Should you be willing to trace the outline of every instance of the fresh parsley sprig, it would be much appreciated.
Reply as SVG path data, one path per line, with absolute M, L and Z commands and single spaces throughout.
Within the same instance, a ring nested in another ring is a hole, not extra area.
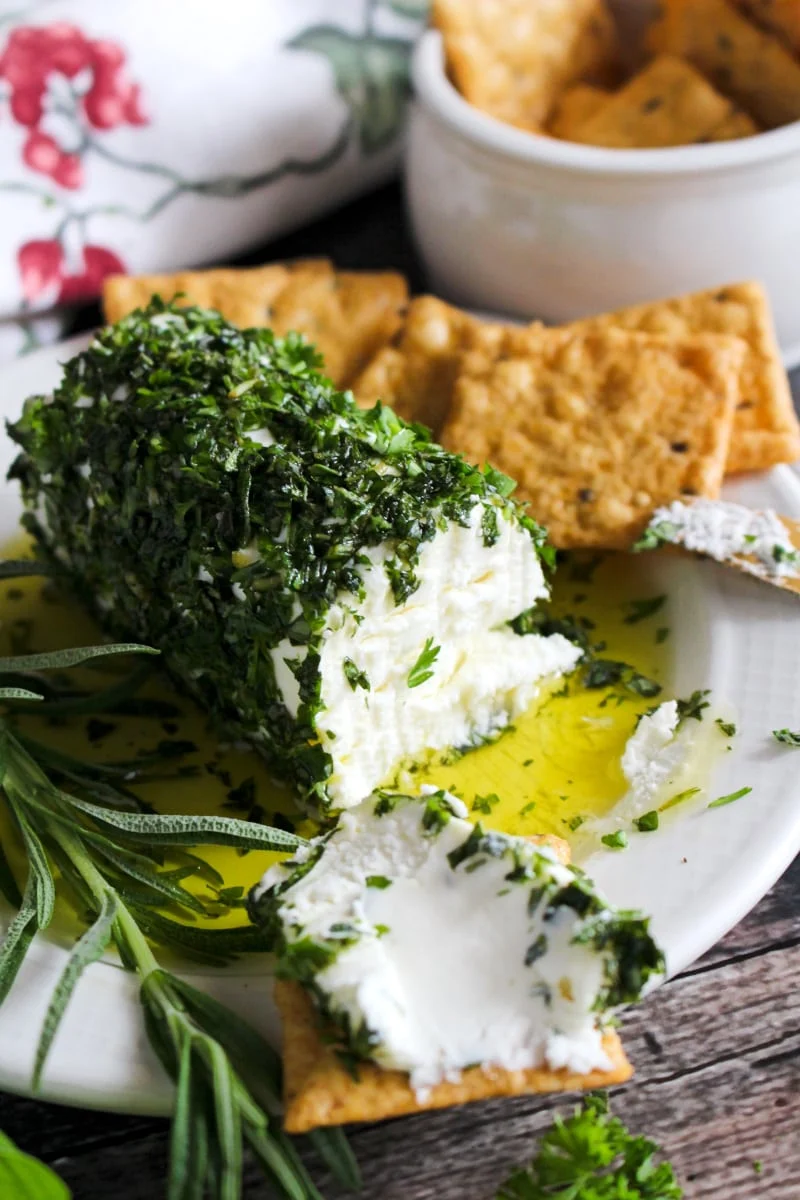
M 439 645 L 434 645 L 433 638 L 428 637 L 416 662 L 409 672 L 407 678 L 408 688 L 418 687 L 432 677 L 434 673 L 433 669 L 441 649 Z
M 646 1137 L 631 1134 L 622 1122 L 611 1114 L 605 1094 L 591 1094 L 565 1119 L 557 1115 L 551 1127 L 543 1136 L 536 1156 L 530 1166 L 515 1171 L 499 1190 L 496 1200 L 643 1200 L 681 1200 L 683 1192 L 669 1163 L 655 1161 L 660 1148 Z
M 45 749 L 18 732 L 8 718 L 0 717 L 0 793 L 26 856 L 27 874 L 21 894 L 0 838 L 0 891 L 16 910 L 0 947 L 0 1004 L 11 989 L 35 934 L 51 924 L 58 894 L 67 896 L 87 919 L 88 927 L 75 945 L 51 997 L 36 1053 L 33 1086 L 40 1087 L 49 1052 L 70 999 L 83 972 L 114 944 L 125 967 L 138 975 L 146 1030 L 157 1055 L 177 1086 L 167 1200 L 210 1194 L 216 1200 L 232 1200 L 240 1195 L 243 1147 L 249 1145 L 279 1196 L 292 1200 L 320 1200 L 295 1146 L 280 1127 L 280 1060 L 270 1046 L 239 1017 L 159 965 L 152 948 L 152 941 L 205 962 L 221 964 L 243 950 L 266 950 L 263 934 L 252 926 L 218 930 L 190 925 L 198 916 L 217 915 L 233 903 L 218 873 L 188 848 L 205 844 L 287 851 L 304 843 L 296 834 L 231 818 L 140 812 L 131 793 L 117 790 L 116 767 L 88 767 L 56 754 L 50 762 Z M 20 689 L 3 683 L 7 671 L 60 669 L 108 653 L 151 651 L 126 644 L 10 659 L 0 659 L 0 707 L 17 701 Z M 311 1140 L 340 1184 L 351 1189 L 359 1186 L 358 1167 L 340 1130 L 317 1132 Z

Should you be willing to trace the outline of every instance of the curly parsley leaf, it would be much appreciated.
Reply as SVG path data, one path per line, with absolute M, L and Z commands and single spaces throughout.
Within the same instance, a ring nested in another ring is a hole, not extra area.
M 721 718 L 715 718 L 715 723 L 725 737 L 731 738 L 736 735 L 736 725 L 732 722 L 726 722 Z M 800 746 L 800 737 L 797 742 Z
M 800 748 L 800 732 L 795 732 L 785 728 L 773 731 L 773 737 L 780 743 L 795 748 Z
M 647 1200 L 682 1200 L 683 1193 L 669 1162 L 655 1162 L 660 1148 L 646 1137 L 631 1134 L 621 1121 L 610 1113 L 606 1097 L 603 1093 L 590 1095 L 565 1119 L 557 1115 L 553 1124 L 543 1137 L 536 1156 L 529 1167 L 516 1170 L 501 1187 L 495 1200 Z
M 414 688 L 422 684 L 432 677 L 434 673 L 433 669 L 441 649 L 439 645 L 434 645 L 433 638 L 429 637 L 425 643 L 423 649 L 414 665 L 408 673 L 407 682 L 409 688 Z

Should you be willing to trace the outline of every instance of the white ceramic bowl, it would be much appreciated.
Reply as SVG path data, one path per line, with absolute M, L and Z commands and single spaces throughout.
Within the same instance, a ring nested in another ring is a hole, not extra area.
M 800 361 L 800 123 L 737 141 L 654 150 L 614 150 L 569 143 L 522 131 L 486 115 L 466 102 L 446 77 L 440 34 L 429 30 L 417 45 L 412 70 L 415 98 L 406 154 L 407 198 L 416 238 L 435 290 L 465 306 L 560 322 L 629 304 L 746 279 L 761 279 L 769 291 L 787 366 Z

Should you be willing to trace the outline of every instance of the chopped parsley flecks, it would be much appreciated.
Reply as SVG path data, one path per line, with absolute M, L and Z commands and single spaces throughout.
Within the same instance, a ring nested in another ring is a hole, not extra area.
M 659 807 L 658 811 L 662 813 L 699 794 L 703 790 L 699 787 L 691 787 L 676 794 Z
M 364 671 L 360 670 L 352 659 L 346 657 L 343 661 L 343 670 L 352 690 L 359 688 L 370 691 L 370 682 L 368 677 Z
M 530 814 L 536 807 L 536 801 L 528 801 L 519 811 L 519 816 L 524 817 Z
M 485 795 L 476 795 L 471 807 L 473 812 L 479 812 L 485 815 L 490 815 L 492 811 L 500 802 L 500 797 L 495 793 L 490 793 Z
M 530 966 L 543 956 L 547 952 L 548 942 L 547 936 L 541 932 L 528 948 L 525 955 L 524 962 L 525 966 Z
M 599 689 L 620 684 L 629 691 L 646 698 L 654 697 L 660 694 L 662 687 L 658 682 L 638 672 L 628 664 L 620 661 L 607 659 L 594 659 L 588 663 L 583 676 L 583 685 L 590 689 Z
M 725 737 L 731 738 L 735 736 L 737 731 L 735 723 L 731 722 L 727 722 L 718 717 L 719 718 L 715 718 L 715 723 Z
M 659 813 L 655 809 L 643 814 L 634 820 L 634 824 L 639 832 L 649 832 L 657 830 L 659 826 Z
M 366 884 L 368 888 L 373 888 L 383 890 L 391 886 L 392 880 L 382 875 L 370 875 L 366 877 Z
M 650 524 L 636 543 L 632 547 L 633 552 L 639 552 L 656 549 L 665 544 L 674 543 L 679 532 L 678 527 L 673 523 L 665 520 L 661 520 Z
M 800 565 L 800 554 L 795 550 L 790 550 L 779 544 L 773 546 L 772 556 L 775 562 L 779 564 L 790 564 L 794 566 Z
M 625 849 L 628 845 L 628 840 L 627 835 L 624 830 L 619 830 L 602 836 L 600 840 L 607 847 L 617 850 Z
M 752 787 L 746 786 L 734 792 L 720 797 L 711 802 L 707 806 L 708 809 L 724 806 L 734 802 L 752 792 Z
M 409 672 L 407 678 L 408 688 L 414 688 L 424 683 L 432 677 L 434 673 L 433 669 L 441 649 L 439 645 L 434 645 L 433 638 L 429 637 L 426 641 L 422 650 L 416 662 Z
M 710 702 L 705 698 L 711 694 L 709 689 L 695 690 L 687 699 L 677 699 L 678 724 L 680 725 L 688 719 L 702 720 L 704 711 L 710 707 Z
M 625 624 L 633 625 L 654 615 L 662 609 L 667 599 L 666 594 L 639 600 L 632 600 L 625 603 L 628 613 L 623 619 Z
M 775 740 L 782 744 L 795 748 L 800 748 L 800 732 L 795 732 L 786 728 L 773 731 L 773 736 Z
M 576 814 L 564 822 L 572 832 L 576 831 L 585 821 L 585 817 L 579 814 Z
M 670 630 L 669 627 L 660 627 L 656 630 L 655 637 L 655 642 L 659 645 L 664 643 L 668 638 L 670 634 Z

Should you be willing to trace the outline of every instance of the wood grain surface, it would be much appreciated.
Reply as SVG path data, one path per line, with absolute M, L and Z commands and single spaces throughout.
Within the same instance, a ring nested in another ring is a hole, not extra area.
M 625 1017 L 622 1036 L 637 1073 L 633 1082 L 614 1093 L 614 1109 L 632 1128 L 659 1140 L 676 1167 L 688 1200 L 800 1200 L 800 858 L 751 914 L 701 960 Z M 509 1167 L 531 1158 L 538 1134 L 550 1123 L 553 1108 L 564 1112 L 570 1103 L 524 1098 L 411 1117 L 353 1131 L 352 1141 L 365 1175 L 364 1200 L 490 1200 Z M 0 1127 L 23 1147 L 55 1166 L 78 1200 L 156 1200 L 164 1194 L 168 1129 L 165 1121 L 111 1116 L 0 1095 Z M 417 291 L 424 283 L 405 228 L 398 188 L 389 187 L 300 233 L 250 255 L 243 262 L 326 253 L 347 267 L 391 267 L 405 270 Z M 258 1171 L 251 1164 L 242 1198 L 256 1200 L 268 1194 Z M 320 1171 L 317 1178 L 327 1200 L 340 1200 Z M 89 311 L 83 324 L 96 323 L 96 312 Z M 793 381 L 798 399 L 800 376 Z

